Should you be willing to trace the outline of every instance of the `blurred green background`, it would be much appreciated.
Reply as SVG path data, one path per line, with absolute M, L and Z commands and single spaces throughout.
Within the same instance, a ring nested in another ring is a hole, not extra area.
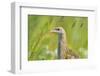
M 53 16 L 37 15 L 28 15 L 28 59 L 29 61 L 36 60 L 52 60 L 57 59 L 57 45 L 58 39 L 56 38 L 58 38 L 57 34 L 50 33 L 50 32 L 53 28 L 58 26 L 63 27 L 66 32 L 68 44 L 69 49 L 70 48 L 79 54 L 80 58 L 87 58 L 88 54 L 88 17 L 71 16 Z

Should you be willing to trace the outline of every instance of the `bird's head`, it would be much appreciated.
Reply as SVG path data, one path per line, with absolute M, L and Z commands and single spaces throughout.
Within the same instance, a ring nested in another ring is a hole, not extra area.
M 64 27 L 55 27 L 50 31 L 53 33 L 64 34 L 65 32 L 63 28 Z

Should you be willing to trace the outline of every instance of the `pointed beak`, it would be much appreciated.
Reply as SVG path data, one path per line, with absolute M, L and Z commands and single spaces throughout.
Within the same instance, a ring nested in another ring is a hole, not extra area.
M 51 33 L 58 32 L 56 30 L 52 30 L 50 31 Z
M 63 33 L 62 29 L 59 27 L 55 27 L 49 32 L 54 33 L 62 34 Z

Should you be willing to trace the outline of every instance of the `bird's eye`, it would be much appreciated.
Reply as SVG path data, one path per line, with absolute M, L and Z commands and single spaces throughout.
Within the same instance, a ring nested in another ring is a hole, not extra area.
M 58 28 L 55 30 L 59 31 L 61 29 Z

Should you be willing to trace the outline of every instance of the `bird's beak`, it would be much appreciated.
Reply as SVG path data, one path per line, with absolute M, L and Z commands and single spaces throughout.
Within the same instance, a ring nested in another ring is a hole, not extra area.
M 55 27 L 49 32 L 54 33 L 62 34 L 63 33 L 62 29 L 59 27 Z
M 52 30 L 49 32 L 53 33 L 58 32 L 56 30 Z
M 55 30 L 58 28 L 55 27 L 51 29 L 53 30 L 49 31 L 52 33 L 57 33 L 59 31 Z

